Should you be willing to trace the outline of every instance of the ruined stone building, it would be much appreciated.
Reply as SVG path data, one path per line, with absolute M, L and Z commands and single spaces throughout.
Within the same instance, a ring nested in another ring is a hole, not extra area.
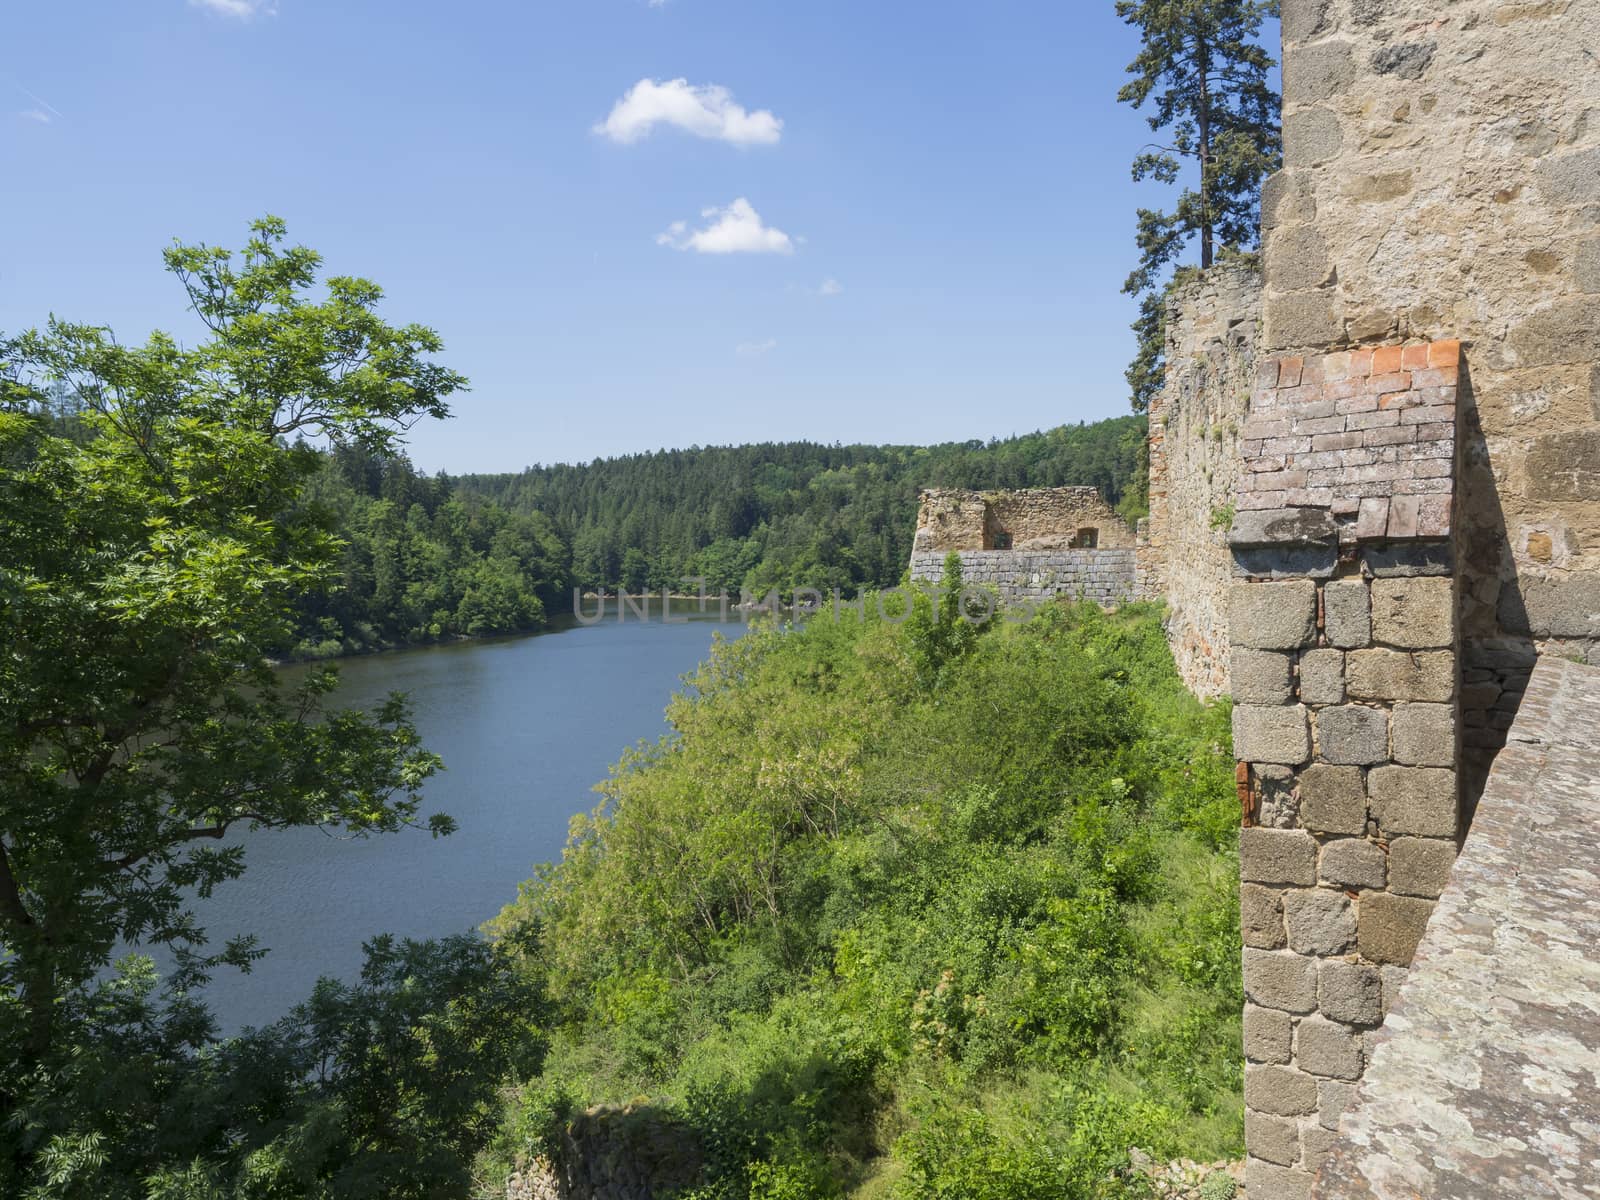
M 1138 588 L 1135 532 L 1093 487 L 1062 487 L 1006 491 L 979 492 L 956 489 L 927 489 L 921 494 L 917 529 L 913 543 L 910 574 L 915 582 L 934 582 L 941 578 L 948 553 L 959 554 L 965 583 L 996 588 L 1003 600 L 1031 602 L 1054 598 L 1087 598 L 1106 605 L 1131 598 Z
M 1597 768 L 1600 616 L 1600 1 L 1283 0 L 1284 165 L 1263 190 L 1263 271 L 1222 268 L 1176 292 L 1169 312 L 1166 392 L 1151 409 L 1151 540 L 1179 668 L 1198 693 L 1233 692 L 1240 806 L 1249 1198 L 1600 1196 L 1600 772 Z

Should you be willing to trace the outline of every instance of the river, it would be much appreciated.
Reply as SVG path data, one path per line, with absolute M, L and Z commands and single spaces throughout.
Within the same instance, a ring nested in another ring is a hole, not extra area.
M 413 830 L 361 840 L 340 840 L 313 828 L 245 835 L 247 871 L 195 908 L 214 945 L 230 934 L 253 932 L 270 952 L 247 976 L 230 967 L 218 970 L 207 993 L 224 1032 L 269 1022 L 307 996 L 319 975 L 352 979 L 360 967 L 362 941 L 382 932 L 420 938 L 472 930 L 508 902 L 536 864 L 559 858 L 571 815 L 592 808 L 599 798 L 592 790 L 627 746 L 667 733 L 663 709 L 684 675 L 707 657 L 715 632 L 738 637 L 745 625 L 676 605 L 671 623 L 660 620 L 659 603 L 651 621 L 607 619 L 525 637 L 414 649 L 344 660 L 337 703 L 368 708 L 394 689 L 410 694 L 423 743 L 443 758 L 446 769 L 425 785 L 425 810 L 448 812 L 459 824 L 456 833 L 438 840 Z

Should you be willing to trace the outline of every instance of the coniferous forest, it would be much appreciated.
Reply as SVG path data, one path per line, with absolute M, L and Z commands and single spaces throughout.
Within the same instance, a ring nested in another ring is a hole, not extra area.
M 514 475 L 426 476 L 400 454 L 378 456 L 353 445 L 330 452 L 307 484 L 303 503 L 321 510 L 343 543 L 339 572 L 330 587 L 302 599 L 299 655 L 313 657 L 449 638 L 529 631 L 571 610 L 571 589 L 696 592 L 700 579 L 711 593 L 785 593 L 802 586 L 850 594 L 896 584 L 908 565 L 919 488 L 934 486 L 992 488 L 1091 485 L 1132 517 L 1145 505 L 1144 417 L 1128 416 L 1003 439 L 916 447 L 779 443 L 672 450 L 598 460 L 585 465 L 535 467 Z

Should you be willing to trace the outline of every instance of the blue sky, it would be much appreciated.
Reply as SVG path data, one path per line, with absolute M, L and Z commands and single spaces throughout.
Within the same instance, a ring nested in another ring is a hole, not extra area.
M 412 433 L 412 456 L 425 470 L 501 470 L 654 448 L 773 439 L 922 442 L 1002 435 L 1125 413 L 1132 304 L 1118 290 L 1131 262 L 1135 204 L 1163 202 L 1162 188 L 1131 184 L 1127 164 L 1149 137 L 1142 115 L 1114 102 L 1136 39 L 1105 2 L 890 3 L 885 0 L 541 0 L 449 4 L 355 0 L 56 0 L 6 5 L 0 35 L 14 49 L 0 69 L 0 145 L 7 181 L 0 198 L 0 331 L 41 323 L 48 313 L 109 324 L 126 340 L 158 327 L 193 337 L 176 283 L 160 271 L 159 250 L 175 237 L 237 246 L 252 216 L 276 213 L 337 272 L 372 277 L 387 289 L 386 315 L 438 328 L 450 363 L 473 380 L 453 419 Z

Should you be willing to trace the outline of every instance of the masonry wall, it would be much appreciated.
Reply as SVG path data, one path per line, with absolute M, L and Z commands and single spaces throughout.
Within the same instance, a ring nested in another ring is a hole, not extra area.
M 1004 603 L 1035 603 L 1058 598 L 1092 600 L 1106 606 L 1134 598 L 1136 577 L 1136 557 L 1133 548 L 1117 549 L 1037 551 L 958 550 L 965 584 L 996 589 Z M 910 575 L 915 582 L 937 582 L 942 576 L 946 551 L 913 550 Z
M 1229 646 L 1224 605 L 1232 564 L 1226 538 L 1241 466 L 1240 437 L 1248 408 L 1259 337 L 1260 279 L 1254 270 L 1239 266 L 1221 266 L 1174 291 L 1167 310 L 1165 387 L 1149 409 L 1149 466 L 1150 498 L 1144 592 L 1166 600 L 1168 636 L 1180 674 L 1191 691 L 1204 698 L 1227 693 Z
M 1265 346 L 1270 351 L 1313 351 L 1415 339 L 1457 338 L 1465 348 L 1460 536 L 1465 763 L 1474 795 L 1518 705 L 1535 654 L 1542 651 L 1600 660 L 1600 211 L 1600 0 L 1391 0 L 1284 0 L 1284 169 L 1264 188 Z
M 1114 509 L 1106 504 L 1095 487 L 1061 487 L 982 492 L 959 489 L 929 489 L 922 492 L 914 549 L 940 552 L 996 549 L 1006 539 L 1013 550 L 1063 550 L 1071 547 L 1079 529 L 1095 529 L 1098 548 L 1133 548 L 1135 533 Z
M 1372 1038 L 1410 963 L 1454 860 L 1462 822 L 1457 770 L 1460 684 L 1455 558 L 1458 344 L 1441 342 L 1304 356 L 1279 356 L 1262 362 L 1241 444 L 1243 465 L 1230 535 L 1234 580 L 1228 591 L 1234 745 L 1244 826 L 1240 845 L 1245 1007 L 1247 1189 L 1252 1200 L 1305 1200 L 1366 1063 Z

